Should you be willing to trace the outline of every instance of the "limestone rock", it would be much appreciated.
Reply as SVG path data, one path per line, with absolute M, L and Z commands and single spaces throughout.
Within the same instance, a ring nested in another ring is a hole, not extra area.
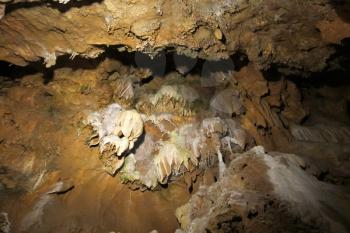
M 141 20 L 134 23 L 131 27 L 131 32 L 135 34 L 138 37 L 143 38 L 147 38 L 147 36 L 150 36 L 156 32 L 160 27 L 160 21 L 156 19 L 152 19 L 154 20 Z
M 116 115 L 116 127 L 114 133 L 115 135 L 119 135 L 120 133 L 130 141 L 134 141 L 135 140 L 142 134 L 143 130 L 143 122 L 140 114 L 135 110 L 125 110 L 127 111 L 122 111 Z
M 228 151 L 233 154 L 233 149 L 231 145 L 232 143 L 239 146 L 241 150 L 243 150 L 248 146 L 253 144 L 252 139 L 246 131 L 241 127 L 240 123 L 232 119 L 225 119 L 225 122 L 228 128 L 228 135 L 224 137 L 221 139 L 223 147 L 227 146 Z
M 194 109 L 193 105 L 195 101 L 199 98 L 199 96 L 196 90 L 189 86 L 183 85 L 163 85 L 156 93 L 142 99 L 138 102 L 136 106 L 138 110 L 145 113 L 150 115 L 156 113 L 168 113 L 175 114 L 181 116 L 190 116 L 194 115 Z
M 10 233 L 11 225 L 11 224 L 8 218 L 8 214 L 4 212 L 1 212 L 0 215 L 0 232 L 3 233 Z
M 221 118 L 217 117 L 213 118 L 208 118 L 204 119 L 202 123 L 202 127 L 204 131 L 205 135 L 206 135 L 209 137 L 213 136 L 213 134 L 219 134 L 223 135 L 226 134 L 227 130 L 227 127 L 225 123 Z
M 143 122 L 140 114 L 135 110 L 123 110 L 121 106 L 117 104 L 113 104 L 98 112 L 94 112 L 89 115 L 86 124 L 91 125 L 93 129 L 97 134 L 98 140 L 95 144 L 99 144 L 100 148 L 100 158 L 104 165 L 107 172 L 112 175 L 123 166 L 124 160 L 125 152 L 133 148 L 137 139 L 140 137 L 143 132 Z
M 287 84 L 286 91 L 282 93 L 282 98 L 284 102 L 285 106 L 285 110 L 282 113 L 283 116 L 289 120 L 293 122 L 298 124 L 299 123 L 307 116 L 307 112 L 306 111 L 302 106 L 301 101 L 302 101 L 302 97 L 300 92 L 294 83 L 290 82 L 287 82 Z
M 133 185 L 142 189 L 155 189 L 160 184 L 166 184 L 176 180 L 187 172 L 191 172 L 195 169 L 202 170 L 214 166 L 215 161 L 217 161 L 216 153 L 224 144 L 221 140 L 227 133 L 227 128 L 224 122 L 219 118 L 207 118 L 203 120 L 201 124 L 196 123 L 192 124 L 184 124 L 178 127 L 173 123 L 172 127 L 168 128 L 159 126 L 165 121 L 172 121 L 172 117 L 168 115 L 155 115 L 150 118 L 145 118 L 146 125 L 151 121 L 157 126 L 163 128 L 158 133 L 168 135 L 164 138 L 154 136 L 146 126 L 146 133 L 144 140 L 136 150 L 135 154 L 131 158 L 127 157 L 125 166 L 121 169 L 121 177 L 124 183 L 128 183 Z M 239 138 L 234 135 L 238 141 L 234 141 L 240 144 Z
M 120 78 L 113 82 L 112 85 L 114 89 L 114 98 L 120 101 L 124 100 L 129 102 L 133 99 L 134 95 L 134 89 L 132 81 L 132 79 L 128 77 L 124 78 Z
M 157 0 L 114 1 L 108 0 L 94 2 L 59 0 L 58 4 L 38 4 L 39 1 L 16 0 L 12 1 L 3 0 L 1 5 L 5 4 L 10 9 L 0 22 L 0 59 L 18 65 L 26 65 L 30 62 L 43 60 L 48 67 L 54 65 L 57 57 L 64 55 L 69 55 L 73 58 L 78 55 L 84 57 L 95 58 L 102 54 L 107 46 L 119 46 L 128 51 L 137 51 L 146 53 L 154 56 L 161 51 L 171 49 L 194 58 L 202 58 L 214 60 L 225 59 L 239 51 L 244 51 L 250 60 L 260 68 L 267 68 L 272 64 L 284 64 L 286 73 L 296 73 L 320 71 L 327 66 L 327 60 L 334 51 L 329 43 L 338 42 L 344 38 L 349 37 L 349 24 L 336 13 L 343 7 L 325 0 L 303 2 L 302 6 L 288 2 L 264 1 L 249 2 L 244 0 L 232 1 L 223 0 L 217 1 L 184 1 L 174 4 L 168 0 L 161 1 Z M 22 7 L 21 2 L 25 2 L 27 7 Z M 312 17 L 300 17 L 304 15 L 312 15 Z M 333 38 L 326 35 L 338 35 Z
M 216 29 L 214 32 L 214 34 L 216 38 L 216 39 L 221 40 L 223 39 L 223 35 L 220 29 Z
M 4 17 L 5 13 L 5 8 L 6 8 L 5 4 L 0 4 L 0 20 Z
M 188 167 L 189 154 L 188 152 L 186 153 L 184 149 L 182 149 L 177 145 L 170 143 L 164 143 L 166 144 L 162 145 L 158 153 L 155 158 L 155 164 L 157 172 L 157 174 L 159 182 L 163 184 L 167 182 L 167 178 L 171 175 L 173 171 L 179 171 L 182 164 L 186 167 Z
M 322 124 L 315 125 L 311 126 L 304 126 L 293 124 L 290 127 L 291 133 L 296 140 L 310 142 L 333 143 L 346 143 L 346 144 L 350 143 L 350 128 L 345 126 L 330 126 Z
M 236 116 L 240 115 L 243 111 L 243 107 L 241 102 L 239 98 L 239 92 L 231 88 L 227 88 L 227 89 L 221 91 L 212 98 L 210 102 L 210 106 L 216 111 L 220 113 L 225 113 L 229 115 L 230 116 Z
M 191 198 L 189 202 L 176 210 L 176 216 L 183 232 L 245 232 L 248 225 L 261 232 L 309 232 L 310 224 L 322 232 L 346 232 L 349 217 L 347 213 L 350 207 L 343 198 L 348 197 L 346 190 L 317 180 L 300 167 L 300 159 L 295 155 L 276 153 L 267 154 L 262 147 L 256 147 L 243 154 L 237 154 L 236 159 L 232 161 L 221 179 L 217 182 L 210 186 L 202 186 Z M 339 217 L 343 217 L 348 220 L 342 222 L 338 221 Z M 280 223 L 276 224 L 276 218 Z
M 264 78 L 262 74 L 254 64 L 249 64 L 249 65 L 243 68 L 242 69 L 235 77 L 235 78 L 239 83 L 247 92 L 250 96 L 258 97 L 262 97 L 268 93 L 268 89 L 267 82 Z

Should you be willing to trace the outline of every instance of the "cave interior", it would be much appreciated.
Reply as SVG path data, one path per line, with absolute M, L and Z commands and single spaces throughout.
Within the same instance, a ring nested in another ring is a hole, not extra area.
M 346 0 L 277 1 L 273 0 L 204 0 L 0 0 L 0 233 L 161 233 L 165 232 L 188 233 L 241 233 L 250 232 L 265 233 L 290 232 L 345 233 L 350 231 L 350 2 Z

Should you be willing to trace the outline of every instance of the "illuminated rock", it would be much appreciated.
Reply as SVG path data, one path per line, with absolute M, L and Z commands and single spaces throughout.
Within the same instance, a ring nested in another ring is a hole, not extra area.
M 118 169 L 122 168 L 124 161 L 124 156 L 126 156 L 126 152 L 130 150 L 134 147 L 136 140 L 140 137 L 143 132 L 143 122 L 140 114 L 135 110 L 123 110 L 121 106 L 117 104 L 113 104 L 98 112 L 94 112 L 89 115 L 86 123 L 92 126 L 93 130 L 97 132 L 98 142 L 93 143 L 95 145 L 99 144 L 100 150 L 100 158 L 109 174 L 114 175 Z

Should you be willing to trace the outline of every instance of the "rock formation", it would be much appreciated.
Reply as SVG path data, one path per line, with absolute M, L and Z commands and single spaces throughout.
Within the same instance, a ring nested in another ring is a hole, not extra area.
M 139 113 L 134 110 L 123 110 L 121 106 L 117 104 L 113 104 L 99 112 L 92 113 L 88 116 L 86 124 L 91 125 L 96 135 L 92 135 L 92 139 L 96 137 L 98 141 L 89 144 L 93 146 L 98 144 L 100 148 L 101 159 L 103 162 L 108 173 L 114 175 L 117 170 L 121 168 L 124 162 L 124 153 L 129 150 L 133 149 L 136 141 L 141 135 L 143 131 L 143 122 Z
M 349 232 L 350 128 L 350 16 L 350 3 L 346 0 L 277 1 L 271 0 L 0 0 L 0 232 L 70 233 L 87 232 L 178 232 L 307 232 L 334 233 Z
M 62 1 L 66 5 L 42 1 L 21 3 L 17 1 L 5 2 L 7 9 L 0 23 L 1 36 L 0 41 L 0 59 L 19 65 L 25 65 L 31 62 L 41 60 L 48 67 L 53 66 L 59 56 L 68 55 L 72 60 L 76 56 L 95 58 L 101 55 L 108 46 L 114 47 L 116 51 L 139 51 L 155 56 L 159 51 L 174 49 L 179 53 L 192 57 L 215 59 L 227 58 L 239 51 L 247 54 L 249 59 L 261 68 L 266 68 L 273 64 L 280 64 L 281 67 L 294 72 L 315 72 L 326 68 L 328 58 L 335 52 L 331 43 L 338 43 L 350 34 L 348 18 L 344 17 L 348 2 L 318 0 L 299 3 L 288 1 L 229 1 L 225 0 L 215 1 L 175 1 L 166 0 L 114 1 L 106 0 L 101 2 L 85 1 Z M 21 7 L 24 3 L 27 7 Z
M 291 154 L 265 153 L 263 147 L 256 147 L 243 154 L 237 154 L 237 158 L 231 162 L 224 175 L 218 182 L 208 187 L 202 185 L 197 193 L 193 195 L 188 203 L 177 209 L 176 214 L 182 229 L 176 232 L 246 232 L 246 229 L 252 229 L 256 232 L 309 232 L 311 226 L 316 232 L 347 232 L 349 226 L 348 213 L 350 207 L 348 197 L 343 196 L 345 191 L 340 188 L 336 191 L 332 185 L 323 183 L 319 181 L 305 170 L 306 163 L 300 157 Z

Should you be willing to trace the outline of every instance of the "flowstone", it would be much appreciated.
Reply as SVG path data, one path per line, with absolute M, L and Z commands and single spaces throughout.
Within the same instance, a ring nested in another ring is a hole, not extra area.
M 118 172 L 118 177 L 132 189 L 154 190 L 163 185 L 174 182 L 182 177 L 194 176 L 220 163 L 222 168 L 224 163 L 231 160 L 233 152 L 244 151 L 251 144 L 246 132 L 241 126 L 239 118 L 243 108 L 238 90 L 232 92 L 233 88 L 228 88 L 230 77 L 217 72 L 211 75 L 219 80 L 225 77 L 223 81 L 216 81 L 216 90 L 203 87 L 200 76 L 190 75 L 184 76 L 172 71 L 164 77 L 154 77 L 148 82 L 138 82 L 136 77 L 119 75 L 119 71 L 109 76 L 108 80 L 115 84 L 112 88 L 114 92 L 114 101 L 138 110 L 126 110 L 118 104 L 113 104 L 100 111 L 89 114 L 87 124 L 92 126 L 96 133 L 92 138 L 90 145 L 95 146 L 99 145 L 100 153 L 100 159 L 104 165 L 105 169 L 109 174 L 114 175 Z M 139 139 L 137 146 L 135 149 L 133 144 Z M 224 101 L 227 96 L 232 97 L 228 101 Z M 235 115 L 237 119 L 232 119 L 231 115 Z
M 231 134 L 230 129 L 226 122 L 218 117 L 206 118 L 197 122 L 179 125 L 174 124 L 175 116 L 170 114 L 151 115 L 143 120 L 149 129 L 149 124 L 154 125 L 151 127 L 156 127 L 163 137 L 155 137 L 150 129 L 147 130 L 143 141 L 138 147 L 133 155 L 127 157 L 125 164 L 120 172 L 122 181 L 131 185 L 137 188 L 154 190 L 161 184 L 171 183 L 187 172 L 191 172 L 195 169 L 204 170 L 215 165 L 219 154 L 222 157 L 220 150 L 227 152 L 225 143 L 225 138 L 232 138 L 230 142 L 240 147 L 239 138 L 234 138 L 236 134 Z M 165 126 L 170 124 L 172 129 L 169 129 Z
M 140 114 L 135 110 L 125 110 L 118 104 L 112 104 L 100 111 L 91 113 L 88 116 L 86 124 L 91 126 L 96 133 L 91 138 L 90 146 L 94 146 L 99 145 L 100 149 L 100 158 L 104 165 L 106 170 L 109 174 L 113 175 L 124 165 L 124 158 L 127 152 L 134 148 L 135 141 L 143 134 L 143 122 Z

